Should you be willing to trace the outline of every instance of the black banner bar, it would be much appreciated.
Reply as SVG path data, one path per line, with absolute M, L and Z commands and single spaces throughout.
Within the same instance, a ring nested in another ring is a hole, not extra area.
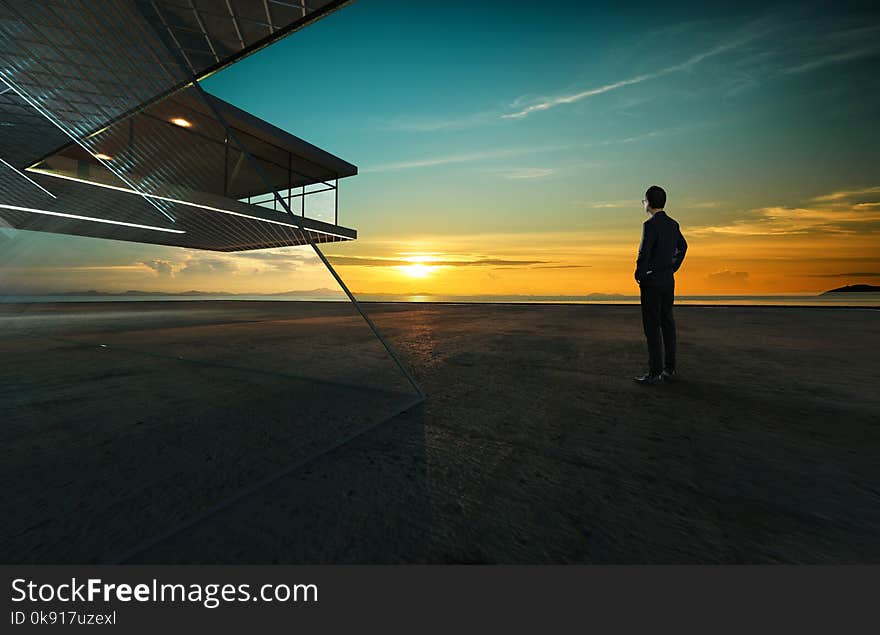
M 293 632 L 336 632 L 345 629 L 382 629 L 381 633 L 463 632 L 620 632 L 664 628 L 719 632 L 818 630 L 849 633 L 873 627 L 878 571 L 877 567 L 673 567 L 399 566 L 71 566 L 0 566 L 4 588 L 3 633 L 16 633 L 38 627 L 96 626 L 122 633 L 155 633 L 160 629 L 182 632 Z

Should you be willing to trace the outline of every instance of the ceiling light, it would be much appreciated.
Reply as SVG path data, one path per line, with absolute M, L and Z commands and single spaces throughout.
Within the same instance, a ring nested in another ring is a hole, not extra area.
M 102 153 L 98 153 L 94 155 L 97 159 L 105 161 L 109 161 L 113 159 L 113 157 L 109 155 Z
M 173 118 L 169 121 L 175 125 L 184 128 L 188 128 L 192 127 L 192 123 L 186 119 L 178 117 L 177 118 Z

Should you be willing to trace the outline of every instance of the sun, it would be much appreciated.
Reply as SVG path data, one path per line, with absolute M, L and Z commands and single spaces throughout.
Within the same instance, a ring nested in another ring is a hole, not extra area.
M 433 274 L 444 265 L 442 262 L 438 262 L 436 258 L 437 254 L 432 252 L 404 252 L 397 255 L 402 256 L 402 263 L 396 267 L 397 271 L 403 276 L 407 278 L 418 279 L 423 279 Z
M 431 273 L 434 268 L 428 265 L 419 263 L 418 263 L 397 267 L 405 276 L 412 278 L 426 278 Z

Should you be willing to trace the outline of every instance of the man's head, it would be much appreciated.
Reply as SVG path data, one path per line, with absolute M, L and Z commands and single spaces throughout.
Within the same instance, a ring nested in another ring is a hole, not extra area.
M 645 207 L 645 211 L 650 214 L 665 208 L 666 198 L 666 193 L 664 189 L 655 185 L 653 185 L 647 189 L 643 203 Z

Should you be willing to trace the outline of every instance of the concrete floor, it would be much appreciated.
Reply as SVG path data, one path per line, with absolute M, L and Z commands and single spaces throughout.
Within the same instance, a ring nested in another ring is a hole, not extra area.
M 430 399 L 301 468 L 263 490 L 136 556 L 137 562 L 374 562 L 622 563 L 627 562 L 880 562 L 880 395 L 876 388 L 880 312 L 867 310 L 679 307 L 681 381 L 647 390 L 628 379 L 643 368 L 645 352 L 637 306 L 419 305 L 375 304 L 370 314 L 411 364 Z M 405 383 L 347 306 L 328 303 L 205 303 L 18 308 L 0 312 L 4 411 L 2 484 L 4 492 L 0 557 L 3 561 L 86 562 L 111 557 L 299 457 L 308 457 L 392 413 L 409 398 Z

